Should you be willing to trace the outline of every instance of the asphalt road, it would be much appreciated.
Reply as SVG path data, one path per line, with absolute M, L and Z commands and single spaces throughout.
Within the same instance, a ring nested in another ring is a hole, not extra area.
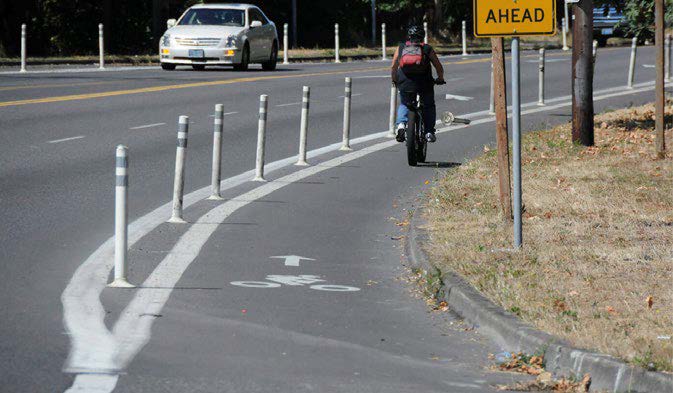
M 2 206 L 0 261 L 1 270 L 0 383 L 3 392 L 37 392 L 70 391 L 192 392 L 441 392 L 491 391 L 494 383 L 506 383 L 514 377 L 488 371 L 487 355 L 500 348 L 462 325 L 449 313 L 428 312 L 423 301 L 412 296 L 401 260 L 400 228 L 395 225 L 417 201 L 426 181 L 479 152 L 484 145 L 493 143 L 493 123 L 483 111 L 488 108 L 490 62 L 486 56 L 444 58 L 448 85 L 437 89 L 438 110 L 472 115 L 474 126 L 446 130 L 430 148 L 429 159 L 438 165 L 415 168 L 406 167 L 402 146 L 382 137 L 367 137 L 348 154 L 325 148 L 311 157 L 312 168 L 276 165 L 265 184 L 247 182 L 251 175 L 234 178 L 254 167 L 259 94 L 270 95 L 267 143 L 267 163 L 297 155 L 301 85 L 312 86 L 309 150 L 337 144 L 341 138 L 343 77 L 353 78 L 352 139 L 387 130 L 389 89 L 387 62 L 282 65 L 277 72 L 121 70 L 114 71 L 0 75 L 0 202 Z M 113 235 L 114 149 L 118 143 L 130 146 L 130 221 L 141 220 L 131 231 L 140 239 L 131 246 L 129 280 L 143 288 L 132 290 L 104 289 L 111 262 L 104 243 Z M 652 101 L 652 91 L 641 85 L 633 92 L 626 89 L 628 49 L 601 49 L 596 66 L 596 110 Z M 187 225 L 164 224 L 172 192 L 177 116 L 189 115 L 191 120 L 187 158 Z M 217 102 L 225 105 L 223 181 L 225 201 L 203 201 L 210 176 L 213 107 Z M 547 65 L 547 97 L 553 99 L 570 95 L 570 54 L 551 51 Z M 523 124 L 527 131 L 570 120 L 568 99 L 557 99 L 545 107 L 527 106 Z M 537 102 L 537 53 L 523 53 L 522 102 Z M 639 50 L 636 84 L 654 81 L 654 51 L 650 48 Z M 311 259 L 290 267 L 272 256 L 297 255 Z M 443 99 L 444 93 L 467 97 L 466 101 Z

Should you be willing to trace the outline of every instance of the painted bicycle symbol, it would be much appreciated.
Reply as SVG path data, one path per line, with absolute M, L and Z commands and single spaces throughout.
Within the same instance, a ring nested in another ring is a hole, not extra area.
M 308 285 L 310 289 L 321 291 L 342 292 L 353 292 L 360 291 L 360 288 L 342 285 L 324 284 L 318 284 L 326 281 L 315 275 L 267 275 L 265 279 L 266 281 L 234 281 L 229 284 L 236 286 L 250 288 L 278 288 L 283 285 L 290 286 L 304 286 Z

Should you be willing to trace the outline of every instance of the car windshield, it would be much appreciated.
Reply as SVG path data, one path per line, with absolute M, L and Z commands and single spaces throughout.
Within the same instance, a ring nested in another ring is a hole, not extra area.
M 207 25 L 243 27 L 245 19 L 244 10 L 230 9 L 201 9 L 192 9 L 188 10 L 184 17 L 180 20 L 179 25 Z

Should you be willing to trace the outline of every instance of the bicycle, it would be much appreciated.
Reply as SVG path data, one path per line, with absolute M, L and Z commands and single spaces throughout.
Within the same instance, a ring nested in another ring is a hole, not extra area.
M 425 163 L 427 156 L 427 148 L 428 142 L 426 136 L 425 128 L 423 122 L 423 106 L 418 93 L 415 99 L 407 106 L 409 110 L 407 125 L 405 133 L 408 166 L 416 166 L 420 163 Z M 442 117 L 443 123 L 448 126 L 454 123 L 469 125 L 471 120 L 455 118 L 453 114 L 449 112 L 445 112 Z M 444 81 L 435 80 L 435 85 L 444 85 Z

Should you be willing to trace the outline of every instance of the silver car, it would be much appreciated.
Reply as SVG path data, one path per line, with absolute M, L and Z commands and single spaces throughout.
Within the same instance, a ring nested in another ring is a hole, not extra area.
M 278 38 L 275 24 L 269 20 L 261 10 L 255 6 L 244 4 L 204 4 L 191 7 L 177 20 L 172 19 L 168 21 L 168 29 L 160 41 L 160 57 L 161 65 L 164 70 L 174 70 L 177 65 L 190 65 L 197 70 L 203 70 L 208 65 L 233 65 L 236 70 L 247 71 L 249 63 L 260 63 L 264 70 L 271 71 L 276 69 L 278 50 Z

